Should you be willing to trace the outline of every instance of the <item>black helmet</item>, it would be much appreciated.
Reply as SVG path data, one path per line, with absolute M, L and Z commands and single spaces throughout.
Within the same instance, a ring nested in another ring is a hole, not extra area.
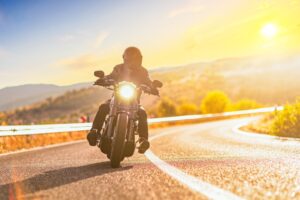
M 127 48 L 126 48 L 123 54 L 123 57 L 124 61 L 127 60 L 140 60 L 142 59 L 142 55 L 140 50 L 136 47 L 129 47 Z

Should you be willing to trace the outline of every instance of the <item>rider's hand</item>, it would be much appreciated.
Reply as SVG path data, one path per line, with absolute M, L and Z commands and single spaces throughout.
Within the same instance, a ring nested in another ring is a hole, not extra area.
M 94 85 L 99 85 L 103 86 L 106 85 L 106 80 L 103 78 L 99 78 L 99 79 L 95 81 Z
M 159 96 L 159 90 L 156 88 L 152 88 L 151 90 L 151 94 Z

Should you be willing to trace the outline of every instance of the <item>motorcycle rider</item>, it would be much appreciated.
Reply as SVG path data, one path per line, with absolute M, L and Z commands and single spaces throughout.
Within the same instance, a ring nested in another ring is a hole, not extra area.
M 142 65 L 142 55 L 139 49 L 135 47 L 129 47 L 124 50 L 123 56 L 123 63 L 115 66 L 111 74 L 107 75 L 104 79 L 113 79 L 118 82 L 124 81 L 128 81 L 132 82 L 137 85 L 144 84 L 152 88 L 153 94 L 158 94 L 158 90 L 152 86 L 152 82 L 149 76 L 148 72 Z M 88 143 L 92 146 L 96 146 L 97 136 L 102 127 L 106 117 L 109 113 L 109 100 L 100 106 L 98 111 L 93 122 L 92 128 L 87 136 Z M 141 105 L 137 113 L 138 115 L 138 125 L 139 141 L 138 139 L 139 144 L 137 148 L 139 153 L 144 153 L 150 146 L 148 139 L 148 132 L 147 115 L 145 111 Z M 140 98 L 141 93 L 138 97 Z

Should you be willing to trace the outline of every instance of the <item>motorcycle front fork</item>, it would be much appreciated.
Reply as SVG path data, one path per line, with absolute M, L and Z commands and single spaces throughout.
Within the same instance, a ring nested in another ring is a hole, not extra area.
M 114 135 L 113 134 L 112 130 L 114 125 L 109 123 L 113 121 L 113 119 L 110 119 L 109 117 L 105 119 L 104 126 L 100 129 L 99 134 L 99 142 L 101 136 L 106 136 L 110 138 Z M 128 128 L 126 136 L 126 140 L 129 141 L 135 142 L 135 135 L 138 135 L 137 130 L 137 121 L 130 119 L 130 121 L 128 125 Z
M 135 121 L 131 119 L 130 121 L 128 130 L 127 135 L 127 141 L 130 141 L 135 142 L 135 137 L 137 129 L 136 121 Z
M 100 144 L 101 137 L 106 137 L 104 136 L 108 137 L 107 136 L 109 125 L 109 117 L 107 117 L 104 122 L 102 127 L 97 132 L 97 137 L 98 135 L 97 140 L 98 147 Z

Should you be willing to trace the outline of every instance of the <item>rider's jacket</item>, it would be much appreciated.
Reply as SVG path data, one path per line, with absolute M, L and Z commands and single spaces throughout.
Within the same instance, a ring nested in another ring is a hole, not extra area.
M 147 85 L 151 87 L 152 86 L 152 82 L 149 76 L 148 72 L 145 68 L 141 66 L 133 68 L 126 67 L 124 64 L 118 64 L 120 65 L 116 65 L 113 70 L 108 76 L 107 74 L 107 78 L 111 78 L 118 82 L 123 81 L 128 81 L 132 82 L 137 85 L 143 84 Z

